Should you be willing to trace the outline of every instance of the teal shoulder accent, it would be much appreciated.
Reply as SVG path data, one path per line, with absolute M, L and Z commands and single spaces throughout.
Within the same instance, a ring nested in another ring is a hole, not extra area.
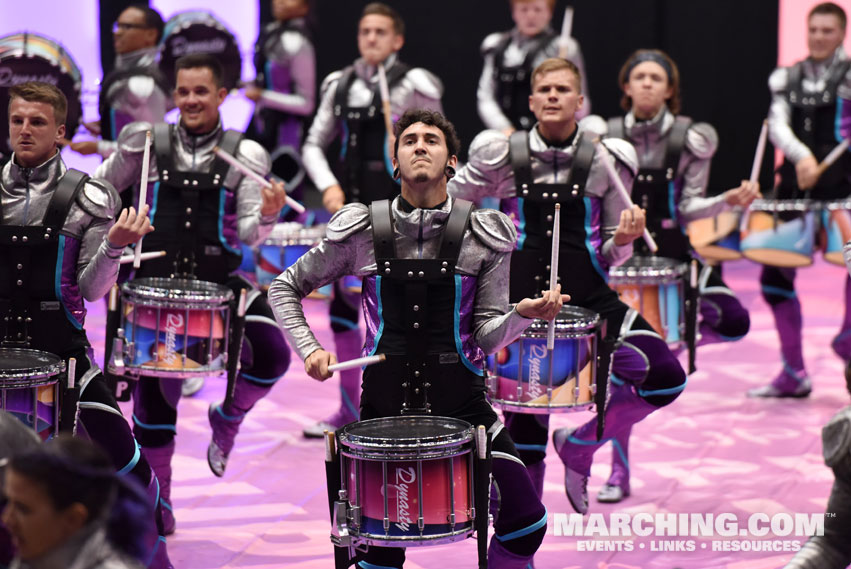
M 454 322 L 453 327 L 456 350 L 460 357 L 462 362 L 467 369 L 479 376 L 484 376 L 484 370 L 480 369 L 469 360 L 464 352 L 460 336 L 460 310 L 462 290 L 462 276 L 457 274 L 454 276 L 455 284 L 454 315 L 453 314 Z

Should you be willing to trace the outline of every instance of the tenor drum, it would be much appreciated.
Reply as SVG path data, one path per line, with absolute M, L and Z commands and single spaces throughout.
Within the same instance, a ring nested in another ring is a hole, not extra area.
M 202 281 L 184 279 L 142 278 L 122 284 L 122 327 L 126 343 L 124 358 L 125 369 L 129 375 L 181 378 L 221 374 L 226 371 L 226 359 L 230 322 L 230 304 L 234 297 L 233 292 L 224 285 Z
M 489 359 L 491 373 L 488 382 L 489 397 L 494 406 L 510 411 L 541 414 L 579 411 L 590 408 L 594 403 L 596 388 L 596 363 L 598 332 L 601 322 L 599 315 L 587 309 L 566 304 L 561 310 L 555 322 L 555 340 L 551 363 L 547 348 L 548 320 L 535 320 L 517 339 Z
M 0 408 L 16 417 L 37 432 L 43 438 L 58 434 L 59 420 L 59 378 L 65 367 L 64 362 L 56 355 L 38 350 L 19 348 L 0 348 Z
M 609 272 L 609 284 L 616 291 L 623 302 L 640 313 L 673 350 L 683 348 L 685 339 L 685 310 L 684 277 L 688 265 L 672 259 L 661 257 L 633 257 L 619 267 L 612 267 Z
M 746 228 L 742 233 L 741 247 L 744 257 L 759 263 L 770 266 L 792 268 L 808 266 L 813 263 L 813 257 L 815 234 L 815 224 L 814 213 L 808 200 L 755 200 L 750 206 Z
M 220 61 L 224 69 L 224 86 L 229 90 L 236 88 L 241 78 L 241 67 L 242 63 L 238 42 L 228 27 L 211 13 L 206 11 L 197 10 L 182 12 L 174 15 L 166 22 L 160 46 L 160 69 L 169 82 L 173 83 L 175 79 L 175 61 L 183 56 L 200 53 L 211 54 Z
M 824 259 L 833 264 L 845 266 L 843 247 L 851 238 L 851 200 L 828 202 L 823 213 L 823 226 L 826 233 Z
M 82 80 L 79 68 L 68 52 L 58 43 L 44 36 L 23 32 L 0 37 L 0 153 L 8 156 L 13 151 L 9 145 L 9 131 L 8 110 L 9 98 L 8 91 L 10 87 L 28 81 L 42 81 L 56 86 L 68 98 L 68 112 L 66 122 L 66 138 L 72 138 L 82 116 L 81 97 Z
M 342 494 L 348 499 L 349 533 L 362 543 L 380 546 L 404 546 L 433 545 L 463 540 L 473 533 L 473 427 L 464 421 L 452 418 L 425 416 L 401 416 L 367 420 L 347 425 L 336 431 L 341 456 Z
M 740 213 L 732 211 L 725 211 L 714 217 L 696 220 L 688 223 L 688 233 L 690 241 L 696 252 L 705 259 L 713 261 L 722 261 L 735 260 L 742 257 L 740 246 Z

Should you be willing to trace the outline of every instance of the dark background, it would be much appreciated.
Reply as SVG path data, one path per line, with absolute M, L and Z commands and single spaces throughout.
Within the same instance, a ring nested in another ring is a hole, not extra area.
M 660 48 L 671 55 L 681 71 L 682 114 L 710 123 L 719 131 L 720 145 L 714 160 L 709 193 L 718 193 L 734 186 L 749 175 L 761 122 L 767 113 L 769 102 L 767 79 L 777 62 L 778 0 L 715 0 L 708 2 L 673 0 L 572 0 L 575 11 L 572 35 L 580 42 L 585 61 L 593 113 L 606 117 L 622 114 L 617 76 L 620 67 L 630 53 L 639 48 Z M 407 26 L 406 41 L 400 55 L 408 64 L 425 67 L 439 76 L 445 85 L 444 111 L 455 124 L 465 147 L 483 127 L 476 112 L 475 92 L 482 65 L 478 47 L 487 33 L 512 28 L 509 0 L 432 0 L 420 3 L 401 0 L 385 0 L 402 14 Z M 349 64 L 357 57 L 356 29 L 360 13 L 367 0 L 312 0 L 311 19 L 317 55 L 318 79 Z M 132 2 L 101 0 L 102 28 L 107 32 L 123 6 Z M 765 159 L 761 177 L 763 190 L 772 186 L 772 160 Z M 565 2 L 558 0 L 552 24 L 560 29 Z M 261 0 L 261 18 L 268 22 L 270 2 Z M 104 42 L 104 60 L 112 62 L 111 42 Z

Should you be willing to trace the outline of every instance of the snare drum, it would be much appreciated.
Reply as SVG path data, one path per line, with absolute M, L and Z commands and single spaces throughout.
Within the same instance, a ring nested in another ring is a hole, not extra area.
M 122 327 L 126 344 L 124 358 L 128 375 L 182 378 L 220 374 L 226 370 L 226 359 L 230 321 L 230 304 L 234 297 L 232 290 L 223 285 L 198 280 L 159 278 L 141 278 L 122 284 Z
M 0 408 L 10 413 L 37 432 L 43 438 L 58 434 L 59 420 L 59 377 L 65 368 L 64 362 L 56 355 L 38 350 L 18 348 L 0 348 Z
M 622 301 L 640 313 L 673 350 L 681 349 L 684 345 L 685 321 L 685 310 L 684 277 L 688 265 L 677 260 L 661 257 L 633 257 L 619 267 L 612 267 L 609 272 L 609 284 L 619 295 Z
M 210 54 L 217 58 L 224 68 L 224 85 L 227 90 L 236 88 L 241 78 L 241 70 L 242 62 L 238 44 L 232 32 L 210 12 L 196 10 L 182 12 L 174 15 L 166 22 L 160 46 L 160 69 L 169 82 L 173 82 L 175 77 L 175 62 L 182 56 L 199 53 Z
M 742 257 L 740 246 L 740 213 L 733 211 L 725 211 L 714 217 L 695 220 L 688 224 L 688 233 L 690 241 L 696 252 L 705 259 L 715 261 L 722 261 L 735 260 Z
M 40 35 L 29 33 L 14 33 L 0 38 L 0 153 L 10 155 L 8 120 L 9 87 L 28 81 L 35 80 L 49 83 L 56 86 L 66 97 L 68 101 L 65 138 L 72 139 L 82 115 L 81 98 L 82 79 L 80 71 L 74 60 L 59 43 Z
M 258 250 L 255 256 L 256 276 L 258 283 L 262 288 L 267 289 L 274 278 L 282 273 L 308 251 L 320 243 L 325 234 L 326 225 L 322 224 L 308 227 L 296 222 L 283 222 L 276 225 Z
M 349 505 L 349 531 L 359 542 L 379 546 L 433 545 L 463 540 L 473 533 L 473 428 L 468 422 L 452 418 L 425 416 L 398 416 L 368 420 L 347 425 L 336 431 L 341 455 L 342 488 Z
M 491 374 L 488 381 L 489 396 L 494 406 L 510 411 L 539 414 L 579 411 L 592 407 L 596 387 L 596 372 L 597 333 L 600 322 L 599 315 L 587 309 L 564 304 L 555 322 L 555 341 L 552 360 L 552 375 L 550 375 L 550 359 L 547 347 L 547 337 L 549 322 L 545 320 L 535 320 L 515 342 L 511 343 L 489 359 Z
M 746 228 L 742 233 L 741 247 L 744 257 L 759 263 L 770 266 L 791 268 L 808 266 L 813 263 L 815 228 L 814 214 L 808 200 L 755 200 L 750 206 Z
M 824 258 L 828 262 L 845 267 L 845 262 L 843 251 L 843 247 L 851 238 L 851 201 L 846 200 L 828 203 L 823 214 L 823 224 L 826 235 Z

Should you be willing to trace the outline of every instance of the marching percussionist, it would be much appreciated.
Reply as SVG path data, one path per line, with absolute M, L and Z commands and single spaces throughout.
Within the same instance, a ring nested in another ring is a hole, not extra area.
M 837 97 L 841 85 L 851 98 L 849 86 L 851 64 L 842 46 L 846 29 L 846 15 L 844 10 L 832 2 L 817 4 L 808 14 L 808 41 L 809 57 L 791 66 L 776 69 L 769 78 L 772 100 L 768 120 L 770 141 L 785 154 L 777 196 L 781 199 L 800 199 L 806 197 L 819 200 L 835 200 L 847 198 L 851 192 L 851 158 L 846 151 L 833 166 L 819 176 L 818 165 L 841 139 L 837 127 Z M 778 333 L 783 364 L 782 369 L 770 384 L 749 391 L 749 395 L 760 397 L 807 397 L 811 390 L 811 382 L 805 368 L 802 347 L 802 321 L 801 306 L 794 287 L 796 269 L 764 266 L 760 278 L 762 296 L 771 307 Z M 834 350 L 847 365 L 851 362 L 851 280 L 846 278 L 845 295 L 845 312 L 840 331 L 831 344 Z
M 242 133 L 222 129 L 219 108 L 226 96 L 221 65 L 212 55 L 194 54 L 177 60 L 174 98 L 180 113 L 178 124 L 130 123 L 119 136 L 119 149 L 97 169 L 97 174 L 117 185 L 126 186 L 140 177 L 145 131 L 154 130 L 147 197 L 158 231 L 144 241 L 146 248 L 166 250 L 167 256 L 143 263 L 135 277 L 184 276 L 226 285 L 237 293 L 244 288 L 249 289 L 245 340 L 232 403 L 211 404 L 208 414 L 213 433 L 207 456 L 212 473 L 222 477 L 237 433 L 246 413 L 268 392 L 289 367 L 289 351 L 264 296 L 243 279 L 232 275 L 241 262 L 240 241 L 252 245 L 262 241 L 273 227 L 287 196 L 280 181 L 265 188 L 216 156 L 213 149 L 219 146 L 263 175 L 269 171 L 269 155 L 255 142 L 242 138 Z M 161 480 L 163 498 L 168 501 L 181 379 L 149 378 L 138 382 L 134 396 L 134 430 L 146 456 Z
M 607 267 L 623 263 L 632 254 L 632 242 L 644 232 L 645 212 L 637 206 L 627 207 L 608 176 L 602 160 L 608 159 L 574 118 L 582 103 L 579 69 L 567 60 L 546 59 L 532 74 L 529 105 L 538 122 L 531 131 L 517 131 L 509 138 L 499 131 L 487 130 L 479 134 L 470 146 L 469 161 L 448 184 L 451 196 L 473 200 L 487 196 L 498 197 L 520 232 L 512 258 L 511 301 L 534 293 L 548 282 L 555 200 L 561 204 L 559 280 L 574 304 L 597 312 L 606 322 L 610 342 L 618 342 L 612 361 L 613 381 L 624 382 L 627 388 L 613 391 L 606 411 L 603 438 L 597 442 L 595 418 L 575 430 L 559 429 L 553 433 L 553 445 L 564 463 L 566 493 L 574 509 L 582 514 L 588 510 L 587 483 L 595 450 L 654 411 L 674 401 L 685 386 L 685 373 L 665 342 L 642 316 L 622 302 L 607 284 Z M 506 424 L 541 496 L 543 485 L 549 416 L 506 412 Z M 609 138 L 601 142 L 616 161 L 616 172 L 626 188 L 631 188 L 637 164 L 634 148 L 623 140 Z
M 75 384 L 80 386 L 79 430 L 98 444 L 109 454 L 119 472 L 135 475 L 154 498 L 158 495 L 158 484 L 145 457 L 138 454 L 136 441 L 97 365 L 84 327 L 86 312 L 84 300 L 94 301 L 101 298 L 116 281 L 121 253 L 124 247 L 153 230 L 144 210 L 140 215 L 133 208 L 122 210 L 117 222 L 113 221 L 119 207 L 119 196 L 111 184 L 66 167 L 56 146 L 64 136 L 67 107 L 66 97 L 55 87 L 47 83 L 27 82 L 10 88 L 9 120 L 12 157 L 0 172 L 0 312 L 2 316 L 2 346 L 23 347 L 52 353 L 63 359 L 77 358 Z M 153 542 L 151 567 L 170 567 L 163 537 Z
M 546 59 L 558 56 L 561 38 L 550 26 L 556 0 L 510 0 L 512 16 L 516 26 L 511 30 L 489 34 L 482 43 L 481 51 L 485 60 L 477 91 L 477 101 L 478 113 L 486 128 L 500 130 L 507 134 L 518 129 L 528 130 L 534 125 L 535 119 L 528 107 L 529 79 L 533 70 Z M 584 62 L 578 42 L 571 37 L 567 39 L 566 58 L 577 66 L 582 77 L 583 102 L 578 113 L 579 118 L 590 113 L 590 101 L 584 70 Z
M 158 45 L 163 35 L 164 23 L 159 13 L 146 5 L 134 4 L 122 11 L 113 26 L 113 37 L 116 56 L 114 69 L 105 76 L 102 82 L 98 106 L 100 121 L 84 124 L 95 135 L 100 134 L 101 139 L 96 141 L 77 141 L 70 144 L 71 149 L 84 155 L 96 153 L 106 158 L 115 151 L 119 134 L 124 126 L 135 121 L 159 122 L 173 106 L 167 81 L 158 68 Z
M 680 115 L 679 71 L 674 61 L 660 50 L 641 49 L 632 54 L 620 69 L 619 82 L 624 92 L 621 103 L 627 115 L 609 119 L 607 123 L 595 115 L 584 119 L 583 125 L 609 137 L 625 139 L 634 146 L 638 156 L 639 168 L 632 194 L 633 200 L 647 211 L 647 226 L 660 247 L 655 255 L 686 262 L 696 257 L 685 231 L 689 221 L 714 216 L 735 206 L 748 206 L 759 194 L 759 185 L 745 180 L 738 187 L 713 197 L 705 197 L 711 162 L 719 142 L 713 126 Z M 698 279 L 699 308 L 702 318 L 699 326 L 700 344 L 741 339 L 749 331 L 749 313 L 712 267 L 704 265 Z M 617 502 L 629 493 L 628 441 L 630 428 L 613 440 L 617 448 L 613 455 L 613 474 L 598 496 L 599 501 Z M 646 244 L 640 240 L 634 244 L 635 253 L 644 256 L 651 254 Z M 613 389 L 626 389 L 615 382 Z
M 364 370 L 361 418 L 366 419 L 412 413 L 460 418 L 476 425 L 485 425 L 493 436 L 493 478 L 501 491 L 502 505 L 495 519 L 495 535 L 488 552 L 488 567 L 525 568 L 540 544 L 546 528 L 546 513 L 509 437 L 486 400 L 483 373 L 484 357 L 516 338 L 534 318 L 554 318 L 566 298 L 556 291 L 545 291 L 540 299 L 523 299 L 511 310 L 507 305 L 509 257 L 517 236 L 510 221 L 496 210 L 472 210 L 472 204 L 447 197 L 446 182 L 454 174 L 459 144 L 454 128 L 441 114 L 427 110 L 410 110 L 396 122 L 395 177 L 401 180 L 401 195 L 390 201 L 348 204 L 335 214 L 322 241 L 274 281 L 268 292 L 275 315 L 310 376 L 321 381 L 330 377 L 328 367 L 337 357 L 323 349 L 309 328 L 300 301 L 317 287 L 349 274 L 363 277 L 363 308 L 368 329 L 363 354 L 384 353 L 388 359 Z M 402 567 L 405 549 L 370 547 L 359 567 Z
M 392 198 L 399 193 L 399 186 L 392 176 L 391 157 L 388 149 L 393 147 L 386 125 L 409 109 L 420 108 L 441 111 L 442 84 L 436 76 L 422 68 L 412 68 L 400 61 L 397 54 L 404 44 L 404 23 L 397 11 L 386 4 L 374 1 L 364 8 L 358 27 L 358 46 L 360 57 L 352 65 L 328 75 L 322 83 L 319 107 L 304 144 L 303 153 L 304 166 L 316 187 L 323 192 L 323 204 L 330 213 L 335 213 L 346 203 L 362 203 L 368 205 L 374 200 Z M 335 282 L 330 312 L 331 324 L 337 353 L 344 359 L 352 359 L 360 351 L 361 339 L 358 324 L 358 295 Z M 348 370 L 341 373 L 341 406 L 333 416 L 306 429 L 304 435 L 310 437 L 322 437 L 324 430 L 332 430 L 358 418 L 360 370 Z M 324 151 L 341 132 L 343 136 L 341 153 L 336 175 L 332 172 Z M 390 117 L 383 117 L 379 65 L 384 67 L 388 89 Z

